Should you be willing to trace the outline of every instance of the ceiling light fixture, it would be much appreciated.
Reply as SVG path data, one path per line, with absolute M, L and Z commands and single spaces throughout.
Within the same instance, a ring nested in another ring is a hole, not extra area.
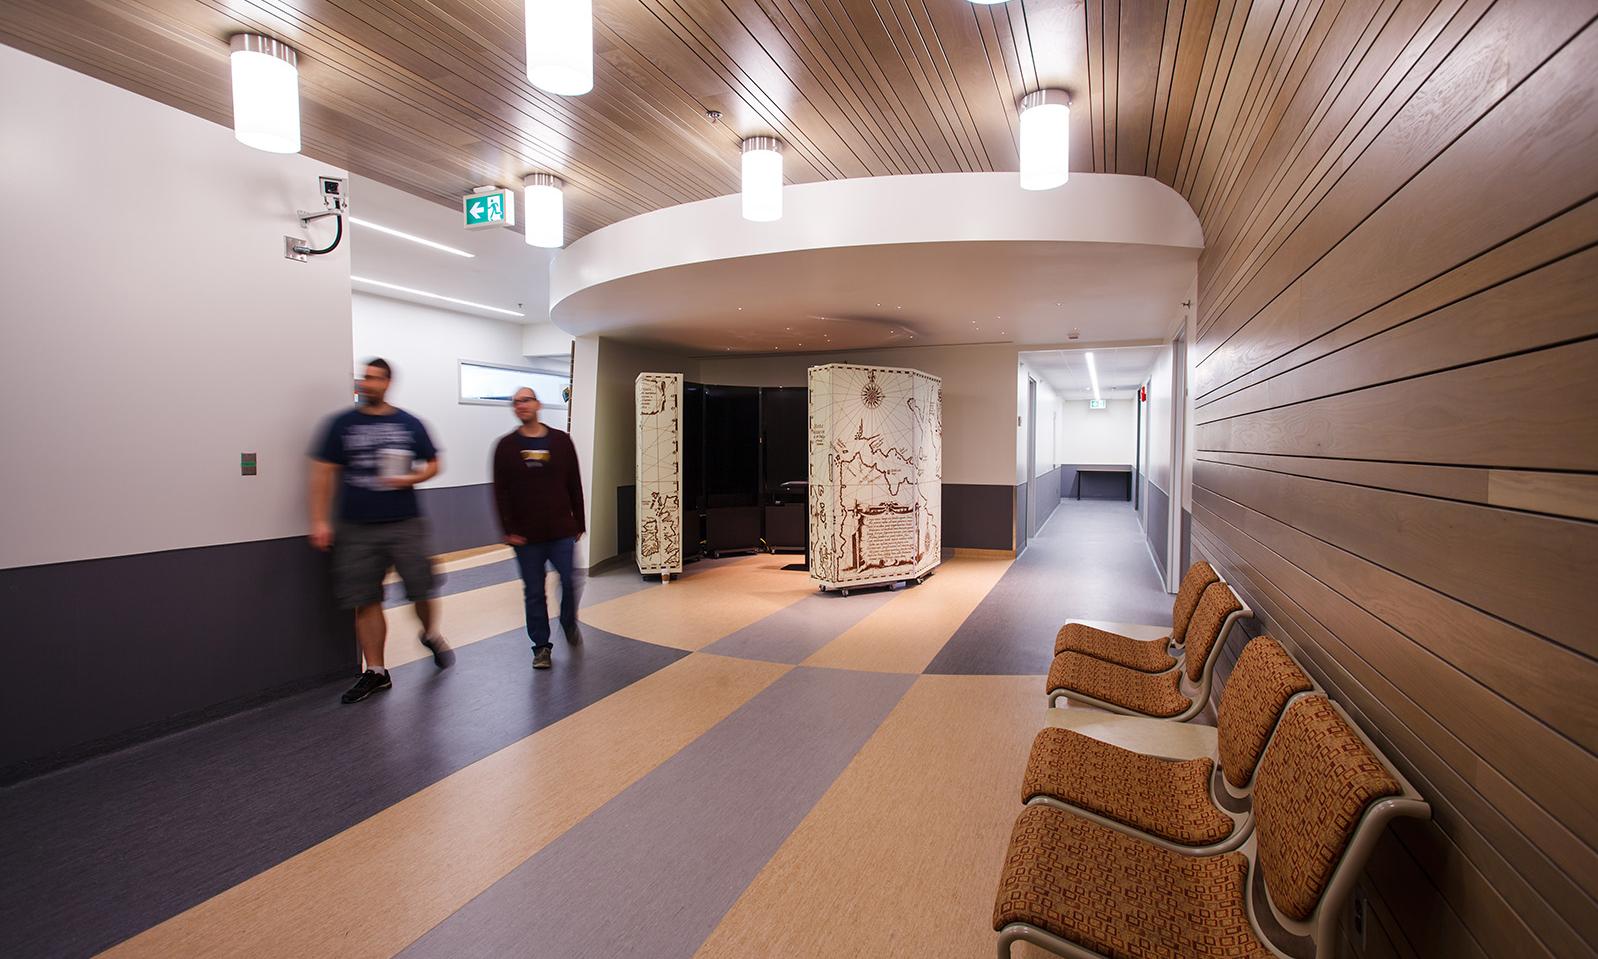
M 1085 359 L 1088 369 L 1091 385 L 1091 389 L 1095 400 L 1101 399 L 1098 376 L 1097 375 L 1094 354 L 1090 351 L 1085 353 Z
M 529 245 L 549 249 L 560 249 L 564 244 L 563 181 L 557 177 L 544 173 L 533 173 L 524 178 L 525 238 Z
M 468 258 L 474 258 L 475 254 L 416 236 L 399 230 L 356 217 L 351 216 L 347 218 L 351 224 L 359 226 L 458 256 Z
M 1026 190 L 1047 190 L 1063 185 L 1068 181 L 1069 148 L 1069 96 L 1064 90 L 1046 89 L 1028 94 L 1021 100 L 1019 142 L 1020 164 L 1020 186 Z
M 237 34 L 230 39 L 230 52 L 235 139 L 248 146 L 272 153 L 295 154 L 301 149 L 297 62 L 297 51 L 278 41 L 258 34 Z
M 534 86 L 549 93 L 566 96 L 580 95 L 589 92 L 593 85 L 593 37 L 591 0 L 525 0 L 525 32 L 527 77 Z
M 352 275 L 350 280 L 381 288 L 484 310 L 516 317 L 525 317 L 523 313 L 447 296 L 440 294 L 359 276 Z
M 745 139 L 742 143 L 742 214 L 744 219 L 757 222 L 779 221 L 782 215 L 782 195 L 783 177 L 782 144 L 776 137 L 756 136 Z

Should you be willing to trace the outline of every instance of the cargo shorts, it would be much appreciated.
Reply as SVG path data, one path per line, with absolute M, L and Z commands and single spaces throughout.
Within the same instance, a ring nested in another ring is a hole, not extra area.
M 413 602 L 431 597 L 435 580 L 426 521 L 419 516 L 397 521 L 365 524 L 340 522 L 336 525 L 332 550 L 332 572 L 334 596 L 340 608 L 353 609 L 382 601 L 384 597 L 384 580 L 391 566 L 397 571 L 404 585 L 406 597 Z

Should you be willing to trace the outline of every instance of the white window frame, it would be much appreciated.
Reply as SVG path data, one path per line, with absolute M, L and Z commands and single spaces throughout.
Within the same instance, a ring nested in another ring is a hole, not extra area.
M 465 359 L 457 359 L 457 396 L 459 405 L 476 405 L 506 407 L 511 405 L 509 400 L 469 398 L 464 394 L 464 367 L 468 365 L 479 367 L 542 375 L 562 379 L 568 387 L 570 383 L 570 375 L 563 371 Z M 542 408 L 546 410 L 566 411 L 569 406 L 563 396 L 547 399 L 540 395 L 539 401 Z

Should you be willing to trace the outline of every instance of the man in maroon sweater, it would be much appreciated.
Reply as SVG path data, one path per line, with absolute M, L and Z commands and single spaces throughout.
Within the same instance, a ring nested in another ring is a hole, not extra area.
M 533 646 L 535 669 L 550 669 L 552 648 L 545 589 L 546 565 L 553 565 L 559 576 L 562 592 L 559 619 L 568 644 L 581 642 L 577 620 L 578 594 L 573 568 L 575 543 L 584 534 L 583 496 L 576 453 L 568 434 L 539 422 L 540 405 L 533 389 L 523 387 L 514 394 L 511 405 L 522 426 L 499 440 L 493 458 L 493 485 L 505 543 L 513 545 L 523 581 L 527 631 Z

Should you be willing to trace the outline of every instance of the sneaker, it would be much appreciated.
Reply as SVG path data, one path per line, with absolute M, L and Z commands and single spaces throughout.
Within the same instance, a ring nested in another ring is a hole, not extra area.
M 563 634 L 569 645 L 579 645 L 582 641 L 582 637 L 579 626 L 574 624 L 570 627 L 562 627 Z
M 552 665 L 551 649 L 546 646 L 535 651 L 533 659 L 533 669 L 550 669 Z
M 454 664 L 456 656 L 455 652 L 441 636 L 429 638 L 424 633 L 420 638 L 420 643 L 432 653 L 436 667 L 441 670 L 448 668 Z
M 390 677 L 387 673 L 379 673 L 373 670 L 367 670 L 363 674 L 351 688 L 343 694 L 341 698 L 343 703 L 348 704 L 358 702 L 379 691 L 390 689 L 392 685 Z

